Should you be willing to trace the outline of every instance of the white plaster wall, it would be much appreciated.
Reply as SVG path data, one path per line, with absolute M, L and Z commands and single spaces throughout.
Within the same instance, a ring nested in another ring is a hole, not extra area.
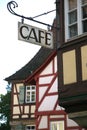
M 24 113 L 29 113 L 29 106 L 25 106 Z
M 20 114 L 20 111 L 18 105 L 17 107 L 13 107 L 13 114 Z
M 45 87 L 39 87 L 39 102 L 41 100 L 45 93 L 47 89 L 47 86 L 43 86 Z
M 78 126 L 78 124 L 72 120 L 68 118 L 68 115 L 67 118 L 67 125 L 68 127 L 73 126 Z
M 64 118 L 64 115 L 51 115 L 50 118 L 56 118 L 54 119 L 59 118 Z
M 48 76 L 50 77 L 47 76 L 45 77 L 40 77 L 39 82 L 39 84 L 49 84 L 51 81 L 53 77 L 54 76 Z
M 53 70 L 52 72 L 52 60 L 48 65 L 47 67 L 46 65 L 46 67 L 40 75 L 47 74 L 52 74 Z
M 49 96 L 45 97 L 45 98 L 41 104 L 38 110 L 39 111 L 48 111 L 53 110 L 54 107 L 57 100 L 57 95 L 53 96 L 55 95 L 51 96 Z
M 39 125 L 39 129 L 42 129 L 45 128 L 43 129 L 47 128 L 48 121 L 47 120 L 47 116 L 42 116 L 42 118 Z M 43 124 L 43 122 L 44 122 L 44 123 Z
M 13 105 L 18 105 L 18 102 L 17 95 L 14 95 L 14 98 Z
M 58 92 L 58 83 L 57 79 L 56 79 L 51 87 L 49 91 L 49 93 L 56 92 Z
M 31 108 L 31 113 L 35 113 L 35 105 L 32 105 Z

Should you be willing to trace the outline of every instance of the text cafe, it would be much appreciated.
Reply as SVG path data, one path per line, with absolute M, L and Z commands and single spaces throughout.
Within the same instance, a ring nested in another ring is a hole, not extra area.
M 50 31 L 44 30 L 33 26 L 29 25 L 23 23 L 23 24 L 20 22 L 18 22 L 18 39 L 24 41 L 38 45 L 50 48 L 53 48 L 53 33 Z

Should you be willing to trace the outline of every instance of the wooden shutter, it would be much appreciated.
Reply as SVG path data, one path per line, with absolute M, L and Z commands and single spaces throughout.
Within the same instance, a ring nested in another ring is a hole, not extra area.
M 20 86 L 19 91 L 19 103 L 22 104 L 24 103 L 24 86 Z

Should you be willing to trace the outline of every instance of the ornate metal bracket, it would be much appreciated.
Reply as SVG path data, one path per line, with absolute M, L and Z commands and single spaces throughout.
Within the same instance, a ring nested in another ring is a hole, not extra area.
M 53 26 L 46 23 L 41 22 L 36 20 L 31 17 L 27 17 L 16 13 L 13 9 L 14 8 L 18 7 L 18 5 L 15 1 L 11 1 L 7 4 L 7 8 L 11 14 L 15 15 L 22 18 L 23 19 L 32 20 L 30 21 L 36 22 L 40 24 L 42 24 L 46 26 L 55 28 L 57 28 Z

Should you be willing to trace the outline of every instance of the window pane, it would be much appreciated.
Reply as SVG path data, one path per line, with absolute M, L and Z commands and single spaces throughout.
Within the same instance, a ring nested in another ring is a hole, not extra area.
M 69 0 L 69 10 L 71 10 L 77 8 L 77 0 Z
M 62 122 L 60 122 L 59 126 L 59 130 L 63 130 L 64 128 L 64 126 Z
M 32 97 L 31 101 L 35 101 L 35 92 L 32 92 Z
M 87 18 L 87 5 L 85 6 L 83 6 L 82 9 L 82 16 L 83 18 Z
M 26 130 L 35 130 L 35 126 L 27 126 Z
M 69 31 L 70 37 L 76 36 L 77 34 L 77 24 L 73 25 L 69 27 Z
M 52 130 L 57 130 L 57 124 L 53 124 L 52 126 Z
M 27 90 L 30 90 L 30 86 L 27 86 Z
M 36 90 L 34 85 L 30 85 L 32 86 L 26 86 L 26 101 L 27 103 L 31 103 L 36 101 Z
M 34 130 L 35 128 L 35 126 L 32 126 L 32 129 Z
M 55 122 L 51 122 L 51 130 L 64 130 L 64 121 L 53 121 Z
M 87 2 L 87 0 L 82 0 L 82 4 L 86 4 Z
M 32 86 L 32 89 L 35 89 L 35 86 Z
M 77 10 L 74 11 L 69 13 L 69 24 L 71 24 L 77 21 Z
M 87 32 L 87 20 L 86 20 L 84 21 L 83 22 L 83 32 Z

